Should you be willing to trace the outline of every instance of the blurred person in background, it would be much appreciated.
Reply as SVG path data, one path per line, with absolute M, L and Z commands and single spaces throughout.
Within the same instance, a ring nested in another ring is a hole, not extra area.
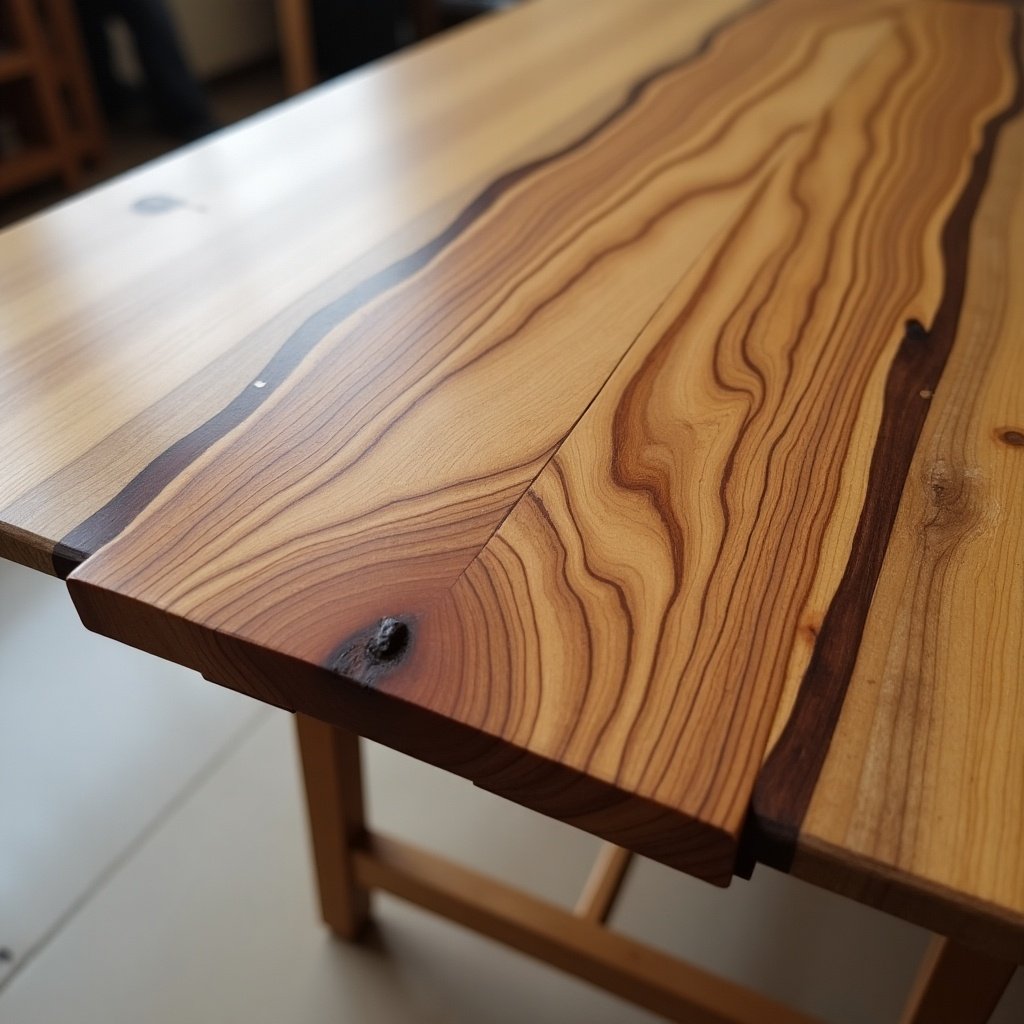
M 202 89 L 184 54 L 174 22 L 163 0 L 75 0 L 82 31 L 100 102 L 112 123 L 126 118 L 139 106 L 140 92 L 119 78 L 107 29 L 110 19 L 119 17 L 129 31 L 144 79 L 143 99 L 148 103 L 158 130 L 185 141 L 205 135 L 217 127 Z
M 321 78 L 329 78 L 385 55 L 396 49 L 401 41 L 399 27 L 410 6 L 409 0 L 310 0 L 317 67 Z

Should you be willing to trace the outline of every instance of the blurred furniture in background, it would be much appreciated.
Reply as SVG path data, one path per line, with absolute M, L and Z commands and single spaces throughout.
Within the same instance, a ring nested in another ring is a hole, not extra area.
M 104 131 L 85 61 L 77 22 L 69 0 L 0 0 L 0 196 L 38 181 L 59 176 L 69 190 L 78 186 L 84 164 L 101 156 L 104 148 Z
M 395 23 L 403 16 L 409 18 L 416 39 L 426 38 L 447 24 L 513 5 L 517 0 L 397 0 L 356 3 L 351 0 L 275 0 L 285 87 L 290 96 L 312 87 L 320 80 L 385 54 L 397 46 L 397 39 L 387 37 L 394 34 Z M 358 32 L 346 32 L 346 24 L 349 20 Z
M 217 128 L 206 97 L 180 39 L 174 17 L 164 0 L 75 0 L 90 67 L 104 113 L 112 124 L 132 114 L 133 109 L 141 106 L 158 131 L 180 141 L 191 141 Z M 126 81 L 118 67 L 108 30 L 113 22 L 120 22 L 127 34 L 141 74 L 142 89 Z
M 282 68 L 286 91 L 292 95 L 309 88 L 316 83 L 316 72 L 313 53 L 311 14 L 307 0 L 275 0 L 281 51 Z

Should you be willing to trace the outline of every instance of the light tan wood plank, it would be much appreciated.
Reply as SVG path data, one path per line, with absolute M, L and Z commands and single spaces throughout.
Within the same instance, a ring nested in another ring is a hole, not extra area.
M 0 233 L 0 300 L 4 362 L 0 380 L 0 554 L 52 573 L 54 545 L 123 491 L 139 473 L 175 444 L 193 454 L 208 441 L 203 426 L 233 402 L 244 405 L 248 388 L 268 374 L 273 356 L 310 315 L 437 236 L 501 174 L 556 151 L 599 123 L 652 68 L 684 56 L 740 3 L 642 1 L 635 5 L 566 1 L 539 4 L 445 35 L 442 47 L 433 43 L 356 74 L 93 191 L 86 197 Z M 591 54 L 601 53 L 601 75 L 592 74 Z M 69 552 L 71 564 L 94 549 Z
M 864 176 L 857 202 L 876 191 L 901 210 L 913 194 L 920 202 L 900 223 L 914 246 L 959 179 L 956 161 L 907 190 L 908 171 L 865 142 L 862 119 L 876 108 L 898 118 L 926 115 L 943 80 L 924 53 L 915 64 L 887 9 L 769 5 L 726 25 L 695 60 L 660 73 L 609 121 L 555 158 L 522 174 L 428 263 L 364 308 L 347 313 L 256 414 L 213 446 L 72 580 L 73 595 L 86 623 L 285 706 L 330 718 L 336 701 L 357 729 L 400 746 L 410 738 L 392 722 L 400 712 L 425 714 L 413 751 L 511 797 L 722 884 L 728 882 L 776 681 L 755 682 L 720 701 L 725 665 L 690 676 L 665 732 L 646 722 L 674 703 L 682 648 L 666 654 L 699 614 L 701 574 L 679 608 L 669 606 L 677 556 L 655 519 L 649 532 L 635 516 L 645 489 L 627 487 L 623 502 L 593 502 L 601 548 L 631 544 L 659 588 L 631 638 L 628 621 L 607 618 L 608 589 L 599 585 L 580 617 L 560 585 L 559 538 L 546 539 L 533 494 L 548 500 L 571 461 L 580 459 L 579 486 L 601 488 L 609 424 L 639 368 L 671 351 L 666 402 L 696 400 L 716 361 L 715 324 L 739 302 L 779 301 L 771 287 L 808 219 L 799 189 L 823 192 L 814 238 L 826 240 L 845 211 L 847 186 Z M 955 135 L 961 148 L 999 88 L 995 72 L 969 91 Z M 377 623 L 396 615 L 408 640 L 391 660 L 365 657 Z M 703 512 L 683 482 L 694 466 L 682 447 L 675 514 L 685 532 Z M 723 755 L 706 756 L 675 728 L 686 719 L 691 693 L 705 709 L 690 724 L 713 744 L 729 734 Z M 510 600 L 498 590 L 507 549 L 524 560 L 526 586 Z M 319 683 L 253 668 L 270 651 L 311 668 Z M 893 313 L 933 285 L 924 274 L 890 293 Z M 724 428 L 707 480 L 716 496 L 715 468 L 726 463 L 737 420 Z M 588 621 L 607 632 L 607 647 L 589 670 Z M 482 741 L 456 751 L 437 721 L 465 729 Z M 895 340 L 889 325 L 861 357 L 869 368 Z M 808 245 L 803 295 L 812 294 L 820 253 Z M 695 367 L 694 392 L 676 392 L 669 383 L 686 366 Z M 563 784 L 523 782 L 521 766 L 534 764 Z M 892 207 L 868 207 L 877 231 L 891 231 Z M 741 545 L 757 506 L 748 504 L 729 541 Z M 806 379 L 820 395 L 849 365 Z M 803 352 L 816 365 L 823 328 L 815 326 Z M 709 622 L 698 638 L 714 658 L 716 625 Z M 842 226 L 853 244 L 861 211 L 855 205 Z M 583 414 L 584 420 L 554 461 L 550 455 Z M 666 423 L 680 431 L 680 410 L 669 404 Z M 790 300 L 789 325 L 797 329 L 802 312 Z M 696 415 L 715 418 L 712 394 Z M 871 295 L 882 326 L 886 302 Z M 666 772 L 664 759 L 675 749 L 681 758 Z M 699 573 L 714 562 L 711 539 Z M 797 389 L 778 396 L 785 412 Z M 573 523 L 553 525 L 572 540 Z M 770 430 L 772 405 L 758 426 Z
M 576 916 L 595 923 L 604 923 L 609 917 L 634 857 L 630 850 L 607 843 L 602 846 L 591 872 L 588 877 L 575 909 Z
M 793 689 L 776 722 L 777 748 L 768 764 L 771 786 L 755 802 L 767 825 L 795 834 L 794 872 L 1017 962 L 1024 961 L 1024 669 L 1024 520 L 1019 499 L 1024 490 L 1024 345 L 1024 300 L 1019 285 L 1024 269 L 1024 129 L 1019 82 L 1015 112 L 998 133 L 988 166 L 976 166 L 975 178 L 983 189 L 964 247 L 964 279 L 957 306 L 946 309 L 926 345 L 941 344 L 941 331 L 953 331 L 955 342 L 940 380 L 910 398 L 927 405 L 927 416 L 905 484 L 846 690 L 829 702 L 830 687 L 845 682 L 838 672 L 793 673 L 791 679 L 819 696 L 795 716 Z M 788 764 L 778 753 L 797 751 L 808 724 L 827 737 L 831 713 L 839 716 L 819 777 L 806 759 Z M 779 798 L 802 782 L 809 784 L 807 805 Z
M 994 116 L 1013 94 L 1008 53 L 986 84 L 969 69 L 968 54 L 983 45 L 984 25 L 971 40 L 962 9 L 945 7 L 941 15 L 909 16 L 890 45 L 878 49 L 814 134 L 671 295 L 586 414 L 448 597 L 427 678 L 459 681 L 422 688 L 431 707 L 509 738 L 706 826 L 673 831 L 670 850 L 645 837 L 643 852 L 720 882 L 743 821 L 762 751 L 791 648 L 804 640 L 800 613 L 815 589 L 815 561 L 837 523 L 849 542 L 860 520 L 848 512 L 843 486 L 863 496 L 868 464 L 857 427 L 882 409 L 885 372 L 902 351 L 908 314 L 930 322 L 945 287 L 942 252 L 928 243 L 967 180 L 971 153 L 949 128 L 952 112 Z M 916 170 L 898 169 L 870 140 L 898 131 L 906 120 L 947 143 L 948 177 L 935 175 L 934 150 Z M 928 87 L 907 68 L 907 55 L 941 43 L 942 17 L 965 57 L 959 73 L 945 60 Z M 979 92 L 957 108 L 933 102 L 943 79 L 972 76 Z M 920 253 L 900 267 L 865 255 L 886 250 Z M 642 826 L 633 822 L 633 836 L 608 836 L 630 846 Z M 1008 21 L 993 9 L 987 32 Z M 811 195 L 807 219 L 793 215 Z M 836 471 L 848 455 L 845 479 Z M 856 130 L 870 118 L 872 133 Z
M 298 714 L 295 721 L 305 791 L 313 857 L 323 920 L 335 934 L 344 939 L 355 939 L 369 920 L 369 893 L 356 882 L 353 851 L 366 835 L 360 742 L 356 734 Z
M 522 802 L 721 883 L 727 881 L 763 751 L 797 735 L 780 782 L 769 759 L 756 809 L 776 859 L 817 880 L 1007 954 L 1018 950 L 1022 931 L 1019 731 L 1020 609 L 1019 353 L 1020 123 L 1019 11 L 1006 3 L 702 3 L 542 0 L 379 67 L 0 235 L 4 362 L 0 376 L 0 554 L 52 571 L 86 561 L 71 585 L 86 624 L 271 702 L 356 728 Z M 827 712 L 801 698 L 845 656 L 853 659 Z
M 612 117 L 549 160 L 517 176 L 424 263 L 358 310 L 332 306 L 322 338 L 250 418 L 222 436 L 70 581 L 85 624 L 276 703 L 342 723 L 468 776 L 480 785 L 723 885 L 730 879 L 742 826 L 794 645 L 802 643 L 801 613 L 816 590 L 817 553 L 857 532 L 870 457 L 887 393 L 887 373 L 941 308 L 948 286 L 942 228 L 972 184 L 973 153 L 1014 96 L 1014 63 L 1003 40 L 1012 20 L 1003 7 L 771 4 L 724 23 L 692 61 L 660 72 Z

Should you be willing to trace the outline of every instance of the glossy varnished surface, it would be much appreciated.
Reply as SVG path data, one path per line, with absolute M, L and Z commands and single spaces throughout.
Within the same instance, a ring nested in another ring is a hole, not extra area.
M 1024 97 L 1019 88 L 1007 115 L 991 128 L 972 169 L 976 188 L 965 190 L 959 220 L 971 222 L 948 247 L 957 307 L 947 302 L 929 337 L 947 349 L 941 380 L 927 388 L 927 408 L 915 449 L 902 454 L 908 468 L 900 502 L 887 508 L 889 541 L 874 565 L 874 593 L 861 604 L 863 638 L 842 666 L 814 657 L 791 706 L 785 700 L 776 721 L 781 734 L 760 782 L 754 806 L 781 844 L 781 862 L 806 876 L 944 931 L 952 931 L 1017 961 L 1024 960 L 1021 913 L 1024 903 L 1024 588 L 1024 430 L 1024 343 L 1024 302 L 1017 285 L 1024 270 Z M 807 785 L 788 785 L 801 736 L 824 717 L 837 725 L 830 747 L 819 750 Z M 831 693 L 827 711 L 813 694 Z M 829 640 L 825 625 L 817 642 Z
M 1020 41 L 1012 5 L 945 2 L 695 4 L 537 1 L 3 236 L 0 261 L 39 249 L 14 297 L 13 367 L 0 382 L 14 409 L 1 503 L 6 555 L 72 573 L 71 592 L 86 624 L 274 703 L 349 726 L 472 778 L 481 785 L 719 883 L 728 881 L 753 793 L 755 852 L 875 902 L 868 882 L 892 880 L 974 938 L 1014 955 L 1024 913 L 1020 813 L 1024 736 L 1015 690 L 1020 678 L 1020 420 L 1019 303 L 1010 286 L 1021 240 Z M 204 192 L 158 217 L 129 212 L 132 188 L 181 193 L 189 180 Z M 94 263 L 85 261 L 81 227 L 110 232 Z M 210 220 L 221 204 L 235 204 L 227 223 Z M 374 132 L 350 129 L 372 110 Z
M 513 16 L 446 35 L 442 42 L 351 76 L 342 88 L 323 88 L 256 119 L 0 234 L 0 308 L 3 312 L 4 373 L 0 376 L 0 523 L 0 554 L 52 573 L 54 544 L 97 513 L 165 450 L 187 451 L 166 473 L 148 473 L 164 482 L 226 427 L 221 411 L 233 405 L 232 423 L 269 395 L 310 344 L 310 332 L 275 359 L 285 341 L 311 315 L 434 239 L 495 181 L 588 132 L 614 109 L 635 82 L 697 43 L 734 4 L 655 4 L 660 18 L 638 26 L 632 10 L 621 4 L 530 5 Z M 120 515 L 109 527 L 92 530 L 62 567 L 95 550 L 126 518 Z M 156 488 L 120 501 L 137 510 Z M 242 399 L 247 386 L 269 376 L 266 389 Z M 595 79 L 590 55 L 601 53 L 601 76 Z

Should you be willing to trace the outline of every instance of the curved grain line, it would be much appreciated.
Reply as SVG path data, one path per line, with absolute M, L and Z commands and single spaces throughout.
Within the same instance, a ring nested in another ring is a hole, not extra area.
M 864 628 L 909 470 L 930 406 L 912 399 L 921 389 L 936 390 L 957 335 L 966 284 L 973 221 L 990 175 L 997 142 L 1004 127 L 1024 112 L 1024 69 L 1021 57 L 1022 31 L 1020 8 L 1014 7 L 1010 47 L 1015 86 L 1011 100 L 988 120 L 967 181 L 943 228 L 941 245 L 946 271 L 943 293 L 930 330 L 911 320 L 887 375 L 883 411 L 874 446 L 865 497 L 846 568 L 823 622 L 809 663 L 789 717 L 760 774 L 753 796 L 752 813 L 757 831 L 755 841 L 760 859 L 785 869 L 791 867 L 798 835 L 831 743 L 857 657 Z
M 809 293 L 803 316 L 796 330 L 795 344 L 786 347 L 787 371 L 783 386 L 787 385 L 794 371 L 793 356 L 811 323 L 836 255 L 840 226 L 851 209 L 874 149 L 870 144 L 851 177 L 847 197 L 837 210 L 826 237 L 826 257 L 822 262 L 821 271 Z M 827 110 L 822 118 L 821 133 L 816 139 L 815 153 L 809 155 L 797 168 L 790 191 L 794 201 L 801 210 L 801 224 L 805 226 L 809 218 L 809 209 L 799 196 L 795 187 L 817 153 L 831 122 L 831 115 Z M 780 446 L 794 425 L 800 406 L 796 404 L 770 447 L 765 462 L 758 514 L 760 519 L 761 504 Z M 881 89 L 879 98 L 868 111 L 865 120 L 865 131 L 870 141 L 873 126 L 885 105 L 887 95 L 902 73 L 900 68 L 889 78 L 886 88 Z M 833 354 L 828 345 L 823 345 L 813 361 L 811 380 L 829 380 L 831 375 L 817 373 Z M 855 273 L 842 292 L 835 320 L 840 320 L 850 301 Z M 735 449 L 730 458 L 720 493 L 724 514 L 728 517 L 724 493 L 735 457 Z M 731 731 L 738 712 L 738 704 L 734 704 L 729 715 L 727 733 Z M 859 219 L 854 223 L 854 237 L 858 240 L 864 231 L 863 221 Z M 910 41 L 902 29 L 896 34 L 909 51 Z M 742 561 L 747 561 L 752 535 L 746 539 Z M 701 813 L 707 809 L 710 792 L 700 804 Z M 736 585 L 735 580 L 729 594 L 729 606 L 735 597 Z M 833 465 L 839 453 L 833 448 L 829 463 Z M 763 302 L 751 316 L 751 324 L 763 307 Z M 703 622 L 706 601 L 701 599 L 701 618 Z M 780 544 L 774 556 L 777 562 L 783 548 Z M 777 273 L 771 290 L 776 288 L 780 277 Z M 679 728 L 681 733 L 690 717 L 688 712 L 686 722 Z M 751 747 L 748 756 L 757 756 Z M 784 464 L 787 459 L 785 451 L 781 457 Z M 719 634 L 715 647 L 722 641 Z M 779 578 L 773 572 L 768 578 Z M 721 758 L 721 750 L 715 753 Z M 771 519 L 778 510 L 777 505 Z
M 632 109 L 654 82 L 706 56 L 719 37 L 748 15 L 772 0 L 753 0 L 712 27 L 690 53 L 656 69 L 629 88 L 622 102 L 583 134 L 560 149 L 505 173 L 483 189 L 441 233 L 407 256 L 386 267 L 308 317 L 286 340 L 258 375 L 267 385 L 258 391 L 247 387 L 219 412 L 162 452 L 101 508 L 63 537 L 55 546 L 52 558 L 56 575 L 63 579 L 91 554 L 122 532 L 155 497 L 213 444 L 253 414 L 281 384 L 308 353 L 334 327 L 381 294 L 422 269 L 486 213 L 499 198 L 524 179 L 587 145 Z
M 375 419 L 384 421 L 385 426 L 351 458 L 336 470 L 335 476 L 352 469 L 371 453 L 377 444 L 422 402 L 460 373 L 489 357 L 502 345 L 512 340 L 546 308 L 608 256 L 628 248 L 648 235 L 664 217 L 697 199 L 732 188 L 749 180 L 753 173 L 771 159 L 802 128 L 795 126 L 781 133 L 753 168 L 745 169 L 733 177 L 683 193 L 660 208 L 628 237 L 598 251 L 564 282 L 559 290 L 535 306 L 514 328 L 493 341 L 482 351 L 459 363 L 426 390 L 417 395 L 401 411 L 388 414 L 388 406 L 378 412 L 359 430 L 366 431 Z M 616 206 L 630 200 L 663 175 L 712 148 L 750 108 L 744 104 L 735 111 L 699 147 L 678 153 L 654 166 L 618 198 Z M 606 214 L 602 210 L 556 246 L 528 274 L 509 288 L 499 300 L 499 304 L 514 295 L 523 282 L 536 275 Z M 827 33 L 810 37 L 807 53 L 771 85 L 776 89 L 795 79 L 816 56 Z M 387 350 L 384 362 L 373 367 L 378 378 L 404 356 L 404 349 L 394 346 Z M 350 418 L 358 418 L 378 393 L 364 378 L 357 390 L 369 396 L 363 404 L 352 411 Z M 304 476 L 290 483 L 290 487 L 308 497 L 332 483 L 330 479 L 315 487 L 300 489 Z M 219 504 L 237 495 L 246 482 L 243 476 L 236 489 L 219 495 Z M 182 560 L 195 549 L 182 546 L 176 555 Z M 198 516 L 193 531 L 201 541 L 203 533 Z M 260 525 L 265 527 L 275 519 L 276 514 L 261 519 Z M 145 566 L 139 566 L 126 580 L 144 571 Z M 318 427 L 314 423 L 306 433 L 315 436 Z M 458 345 L 445 359 L 454 358 Z
M 596 570 L 588 556 L 585 532 L 580 526 L 577 517 L 573 512 L 573 503 L 570 485 L 558 461 L 552 460 L 552 471 L 557 480 L 568 515 L 579 544 L 581 562 L 586 572 L 594 579 L 614 590 L 618 604 L 628 624 L 622 662 L 622 670 L 618 692 L 622 692 L 625 688 L 632 660 L 635 637 L 634 619 L 624 587 L 611 576 L 606 576 Z M 608 703 L 604 720 L 597 729 L 594 740 L 590 745 L 590 752 L 583 762 L 584 770 L 590 771 L 594 757 L 599 753 L 604 735 L 614 718 L 618 703 L 613 701 Z M 575 739 L 583 716 L 579 716 L 562 745 L 562 751 L 569 749 Z M 593 661 L 592 649 L 588 660 Z M 591 634 L 588 627 L 588 642 Z

